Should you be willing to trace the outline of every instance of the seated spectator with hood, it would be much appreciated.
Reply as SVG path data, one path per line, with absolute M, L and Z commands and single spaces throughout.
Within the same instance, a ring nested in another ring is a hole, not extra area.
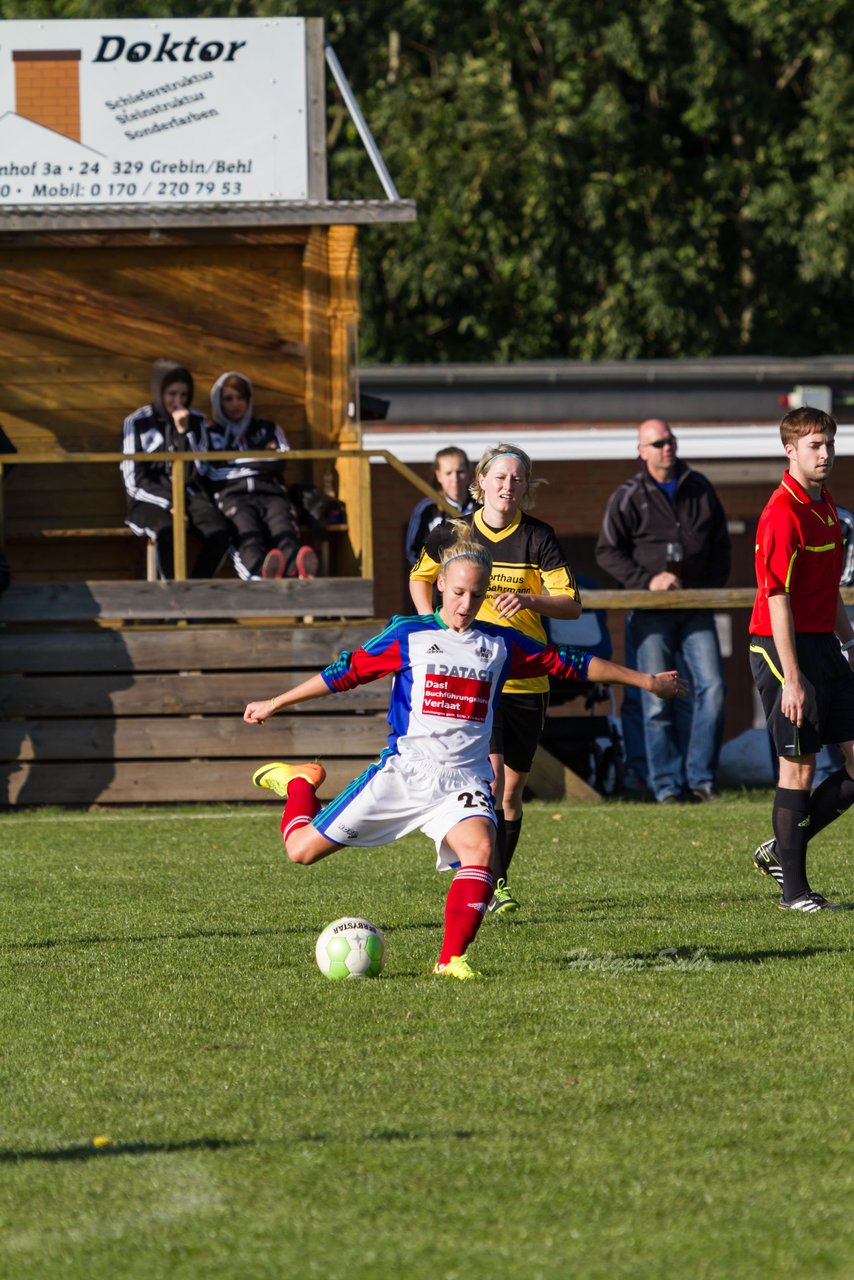
M 293 577 L 308 578 L 316 576 L 319 558 L 311 546 L 301 545 L 297 516 L 282 478 L 285 464 L 283 455 L 289 448 L 284 432 L 274 421 L 254 416 L 252 383 L 242 374 L 230 370 L 220 376 L 211 388 L 212 422 L 210 429 L 211 448 L 222 450 L 244 450 L 255 456 L 242 460 L 210 464 L 208 474 L 219 508 L 234 529 L 232 558 L 238 575 L 245 579 Z
M 194 387 L 193 378 L 187 369 L 168 359 L 157 359 L 153 365 L 151 402 L 130 414 L 124 421 L 123 448 L 124 453 L 202 452 L 210 449 L 205 416 L 191 409 Z M 148 537 L 156 546 L 159 578 L 168 579 L 174 576 L 172 508 L 172 465 L 165 461 L 134 461 L 130 459 L 120 465 L 128 500 L 127 524 L 137 534 Z M 186 521 L 188 530 L 201 541 L 201 548 L 189 575 L 195 578 L 214 577 L 229 550 L 230 532 L 228 524 L 208 493 L 204 480 L 204 465 L 188 464 L 185 470 Z

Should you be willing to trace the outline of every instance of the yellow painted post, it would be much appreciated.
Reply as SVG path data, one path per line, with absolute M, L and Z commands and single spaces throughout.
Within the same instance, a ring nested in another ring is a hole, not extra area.
M 361 560 L 361 577 L 365 579 L 374 579 L 374 551 L 372 534 L 373 530 L 371 510 L 371 492 L 370 459 L 364 455 L 360 461 L 360 509 L 361 523 L 360 540 L 362 549 Z
M 337 226 L 313 228 L 309 231 L 303 263 L 306 367 L 306 417 L 310 446 L 317 448 L 340 448 L 347 451 L 360 448 L 361 434 L 358 418 L 356 375 L 358 315 L 358 254 L 355 227 Z M 339 570 L 346 575 L 360 570 L 364 575 L 366 559 L 372 561 L 370 547 L 365 544 L 365 529 L 370 525 L 370 514 L 363 510 L 365 494 L 362 477 L 362 466 L 359 458 L 339 457 L 335 464 L 337 497 L 346 505 L 349 547 L 339 550 Z
M 352 226 L 333 226 L 329 228 L 328 251 L 330 303 L 329 312 L 329 334 L 331 358 L 331 427 L 333 442 L 344 450 L 361 448 L 361 432 L 358 413 L 358 391 L 356 373 L 358 358 L 358 257 L 357 228 Z M 340 459 L 338 465 L 338 496 L 346 504 L 350 542 L 355 563 L 363 577 L 372 577 L 371 516 L 369 473 L 363 460 L 346 461 Z
M 324 227 L 312 227 L 308 232 L 303 262 L 303 306 L 305 361 L 305 408 L 309 448 L 336 448 L 337 441 L 332 430 L 332 412 L 330 394 L 332 377 L 329 332 L 329 296 L 328 229 Z M 325 462 L 316 469 L 315 480 L 319 484 Z
M 177 453 L 172 464 L 172 500 L 174 580 L 179 581 L 186 580 L 187 573 L 185 505 L 185 462 Z

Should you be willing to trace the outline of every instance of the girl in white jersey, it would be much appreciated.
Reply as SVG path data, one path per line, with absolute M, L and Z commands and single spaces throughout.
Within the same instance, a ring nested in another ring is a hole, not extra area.
M 513 628 L 545 644 L 547 637 L 543 618 L 571 620 L 580 616 L 582 609 L 577 584 L 552 527 L 529 514 L 538 481 L 533 478 L 531 458 L 513 444 L 501 443 L 485 452 L 476 467 L 470 495 L 480 504 L 472 516 L 438 525 L 428 535 L 420 557 L 410 573 L 410 594 L 418 614 L 428 611 L 441 562 L 442 550 L 466 528 L 470 537 L 488 551 L 494 561 L 488 593 L 477 619 Z M 497 887 L 489 910 L 499 916 L 516 912 L 519 905 L 508 884 L 509 867 L 520 838 L 523 818 L 523 793 L 543 729 L 548 702 L 549 679 L 541 676 L 509 680 L 496 710 L 490 752 L 496 780 L 493 787 L 498 819 L 495 865 Z
M 444 604 L 433 616 L 393 618 L 387 628 L 352 654 L 345 654 L 322 672 L 276 698 L 248 703 L 243 720 L 257 726 L 282 709 L 391 674 L 394 678 L 389 709 L 389 741 L 380 758 L 322 810 L 315 793 L 326 777 L 322 765 L 270 763 L 255 771 L 252 782 L 286 799 L 281 828 L 290 861 L 311 864 L 347 845 L 372 848 L 419 829 L 435 841 L 438 868 L 456 870 L 446 898 L 444 938 L 434 974 L 463 979 L 476 976 L 465 958 L 495 888 L 492 867 L 496 821 L 490 785 L 489 741 L 495 704 L 507 679 L 546 674 L 568 679 L 635 685 L 666 699 L 685 691 L 676 671 L 650 676 L 577 651 L 543 644 L 511 628 L 473 622 L 485 597 L 491 569 L 490 554 L 474 541 L 459 541 L 444 550 L 439 582 Z

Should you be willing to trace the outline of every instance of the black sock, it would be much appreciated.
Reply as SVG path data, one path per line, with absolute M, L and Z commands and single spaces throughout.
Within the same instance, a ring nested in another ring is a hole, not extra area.
M 809 791 L 784 788 L 778 786 L 775 793 L 772 812 L 772 824 L 776 842 L 777 853 L 783 870 L 783 897 L 789 903 L 810 890 L 806 875 L 806 853 L 810 820 L 809 816 L 811 799 Z
M 810 840 L 854 804 L 854 780 L 848 774 L 844 767 L 824 780 L 812 794 L 809 811 L 810 823 L 807 836 Z
M 523 818 L 523 814 L 516 819 L 510 819 L 505 821 L 506 834 L 505 837 L 505 851 L 503 875 L 506 879 L 509 868 L 511 862 L 519 841 Z
M 496 882 L 500 879 L 506 879 L 506 823 L 503 809 L 496 809 L 497 827 L 493 860 L 494 874 Z

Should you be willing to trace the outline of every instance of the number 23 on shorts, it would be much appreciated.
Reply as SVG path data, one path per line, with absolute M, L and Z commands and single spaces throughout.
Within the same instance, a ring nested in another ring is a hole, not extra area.
M 493 813 L 493 799 L 491 793 L 486 791 L 477 790 L 473 792 L 465 791 L 458 793 L 456 799 L 465 809 L 478 809 Z

